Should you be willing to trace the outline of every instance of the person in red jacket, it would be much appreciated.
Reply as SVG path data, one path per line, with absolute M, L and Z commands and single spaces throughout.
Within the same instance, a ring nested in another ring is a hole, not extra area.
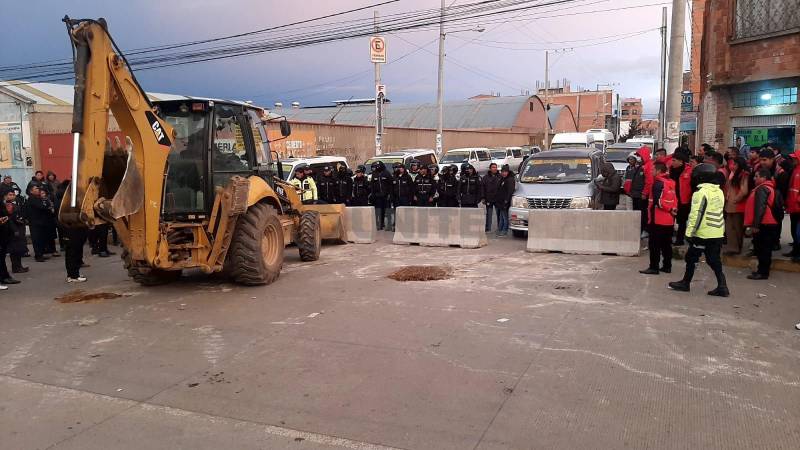
M 744 214 L 749 191 L 750 177 L 748 163 L 742 158 L 737 156 L 731 160 L 734 164 L 731 172 L 724 187 L 725 203 L 725 226 L 727 243 L 724 254 L 729 255 L 736 255 L 741 254 L 744 234 Z
M 648 208 L 649 237 L 648 243 L 650 263 L 648 268 L 639 272 L 643 274 L 654 275 L 660 272 L 671 273 L 672 249 L 672 237 L 674 229 L 674 216 L 677 209 L 678 201 L 675 189 L 675 182 L 669 176 L 666 164 L 660 160 L 654 163 L 655 174 L 652 195 L 649 199 Z M 663 258 L 663 265 L 659 266 Z
M 774 181 L 771 172 L 763 167 L 755 176 L 756 187 L 750 194 L 747 200 L 745 211 L 744 223 L 753 237 L 754 252 L 758 259 L 758 269 L 746 278 L 753 280 L 765 280 L 769 278 L 773 247 L 779 236 L 778 219 L 775 215 L 777 201 L 780 207 L 780 193 L 776 190 Z
M 670 176 L 675 182 L 678 201 L 676 220 L 678 228 L 675 238 L 674 244 L 680 246 L 685 244 L 684 238 L 686 230 L 686 226 L 691 208 L 691 201 L 693 192 L 691 185 L 691 178 L 693 167 L 690 163 L 690 154 L 676 151 L 673 157 L 670 168 Z
M 642 161 L 641 165 L 644 176 L 644 187 L 642 193 L 642 201 L 645 206 L 652 195 L 652 191 L 654 180 L 653 165 L 653 161 L 650 147 L 643 145 L 637 152 Z M 642 239 L 648 236 L 647 231 L 643 230 L 641 235 Z
M 786 197 L 785 205 L 786 211 L 790 216 L 791 230 L 791 234 L 793 242 L 791 252 L 784 255 L 792 258 L 793 262 L 800 262 L 800 238 L 799 234 L 800 220 L 800 148 L 789 156 L 794 160 L 794 167 L 790 178 L 788 191 Z

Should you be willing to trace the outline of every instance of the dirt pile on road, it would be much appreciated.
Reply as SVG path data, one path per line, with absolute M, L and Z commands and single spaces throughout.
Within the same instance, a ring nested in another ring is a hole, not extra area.
M 389 274 L 387 277 L 394 280 L 403 282 L 410 281 L 431 281 L 442 280 L 450 278 L 453 270 L 448 266 L 406 266 Z
M 94 301 L 111 299 L 123 297 L 127 295 L 110 292 L 98 292 L 88 293 L 82 290 L 75 290 L 54 298 L 60 303 L 77 303 Z

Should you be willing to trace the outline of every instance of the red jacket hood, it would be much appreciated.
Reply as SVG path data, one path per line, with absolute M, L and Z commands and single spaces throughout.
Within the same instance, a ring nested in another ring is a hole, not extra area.
M 639 154 L 643 161 L 643 163 L 647 163 L 648 162 L 652 159 L 651 154 L 652 156 L 651 149 L 646 145 L 642 145 L 637 152 L 637 154 Z
M 795 152 L 789 155 L 791 157 L 798 161 L 795 162 L 797 163 L 800 163 L 800 148 L 798 148 Z

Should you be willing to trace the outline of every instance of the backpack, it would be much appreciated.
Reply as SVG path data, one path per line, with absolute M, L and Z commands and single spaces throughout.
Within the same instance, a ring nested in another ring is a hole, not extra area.
M 678 205 L 677 193 L 675 187 L 673 183 L 663 183 L 663 190 L 662 190 L 659 203 L 660 208 L 669 211 L 677 209 Z

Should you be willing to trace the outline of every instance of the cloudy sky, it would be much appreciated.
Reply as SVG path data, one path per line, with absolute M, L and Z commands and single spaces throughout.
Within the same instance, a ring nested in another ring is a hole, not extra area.
M 643 97 L 647 113 L 656 113 L 658 96 L 661 10 L 664 0 L 581 0 L 533 12 L 513 13 L 481 26 L 485 32 L 462 31 L 468 27 L 453 25 L 447 38 L 445 99 L 462 99 L 480 93 L 518 94 L 525 89 L 533 90 L 537 80 L 544 80 L 544 49 L 566 49 L 550 55 L 550 81 L 568 79 L 574 87 L 595 89 L 597 84 L 611 84 L 622 96 Z M 70 57 L 70 49 L 61 17 L 106 17 L 113 37 L 124 50 L 241 33 L 378 3 L 378 0 L 147 0 L 125 1 L 93 0 L 3 1 L 3 15 L 6 19 L 0 30 L 0 67 Z M 319 105 L 342 99 L 374 96 L 372 65 L 369 61 L 367 37 L 350 40 L 191 65 L 141 72 L 138 76 L 145 89 L 150 91 L 251 100 L 266 107 L 277 101 L 299 101 L 304 105 Z M 418 31 L 386 35 L 389 64 L 383 65 L 383 82 L 387 85 L 388 97 L 395 102 L 435 102 L 437 77 L 437 31 Z M 401 0 L 379 8 L 380 16 L 439 7 L 439 0 Z M 370 9 L 332 20 L 360 19 L 374 15 Z M 448 0 L 448 4 L 466 4 L 475 0 Z

